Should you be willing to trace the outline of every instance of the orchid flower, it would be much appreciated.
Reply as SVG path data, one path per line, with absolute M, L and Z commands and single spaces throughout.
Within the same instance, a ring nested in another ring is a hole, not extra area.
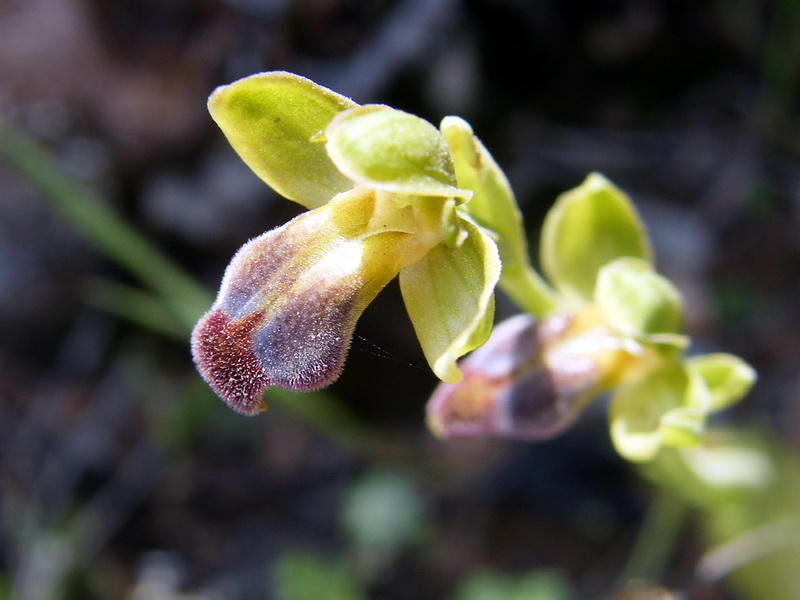
M 287 223 L 246 243 L 234 256 L 225 273 L 215 303 L 196 325 L 192 337 L 192 355 L 202 376 L 232 409 L 250 416 L 264 409 L 263 392 L 271 385 L 295 391 L 310 391 L 331 384 L 340 374 L 358 317 L 386 284 L 398 275 L 404 302 L 432 371 L 444 381 L 455 382 L 462 377 L 455 360 L 486 341 L 493 321 L 494 289 L 501 271 L 496 243 L 462 210 L 474 192 L 459 186 L 449 146 L 440 131 L 423 119 L 383 105 L 360 105 L 305 78 L 284 71 L 254 75 L 214 90 L 209 100 L 210 113 L 242 160 L 275 191 L 309 209 Z
M 397 275 L 406 308 L 430 368 L 442 380 L 428 404 L 428 425 L 440 437 L 492 435 L 536 439 L 558 435 L 597 397 L 608 392 L 611 438 L 619 454 L 632 461 L 650 461 L 664 446 L 689 447 L 700 443 L 709 416 L 741 399 L 755 382 L 756 372 L 738 357 L 721 353 L 688 357 L 689 338 L 681 332 L 683 309 L 681 294 L 670 281 L 655 271 L 648 235 L 630 199 L 600 174 L 591 174 L 582 185 L 562 195 L 548 213 L 541 232 L 539 257 L 546 279 L 531 264 L 521 213 L 505 175 L 464 120 L 447 116 L 438 128 L 418 117 L 383 105 L 360 105 L 303 77 L 281 71 L 254 75 L 215 90 L 209 100 L 210 113 L 243 161 L 274 190 L 308 210 L 294 219 L 246 243 L 227 266 L 216 301 L 198 323 L 192 335 L 192 354 L 201 375 L 233 410 L 252 416 L 264 409 L 263 392 L 271 386 L 306 392 L 331 384 L 341 372 L 358 317 L 387 283 Z M 491 336 L 496 284 L 524 312 L 497 326 Z
M 683 302 L 677 288 L 654 270 L 649 239 L 629 198 L 602 176 L 592 173 L 580 187 L 561 195 L 546 217 L 541 235 L 540 262 L 552 286 L 540 304 L 545 309 L 516 316 L 498 325 L 486 344 L 460 363 L 465 376 L 458 384 L 441 383 L 428 403 L 428 419 L 432 430 L 442 436 L 496 435 L 528 439 L 548 438 L 563 431 L 591 401 L 606 391 L 610 393 L 609 421 L 612 440 L 618 452 L 631 461 L 646 461 L 655 457 L 662 446 L 688 447 L 700 443 L 709 415 L 734 403 L 745 395 L 755 380 L 755 371 L 738 357 L 720 353 L 686 358 L 689 339 L 680 333 Z

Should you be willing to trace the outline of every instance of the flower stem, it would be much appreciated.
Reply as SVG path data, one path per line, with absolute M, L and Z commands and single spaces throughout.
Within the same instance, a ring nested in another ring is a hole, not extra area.
M 504 264 L 499 286 L 517 306 L 536 317 L 542 317 L 557 307 L 559 303 L 555 292 L 529 264 L 511 266 Z
M 629 559 L 618 576 L 616 590 L 622 590 L 633 581 L 642 581 L 650 583 L 658 582 L 674 553 L 674 549 L 689 512 L 688 507 L 684 502 L 664 492 L 660 492 L 652 500 L 629 555 Z

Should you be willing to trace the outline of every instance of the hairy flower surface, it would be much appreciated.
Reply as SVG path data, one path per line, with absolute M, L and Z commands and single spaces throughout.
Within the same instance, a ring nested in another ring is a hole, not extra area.
M 191 350 L 200 373 L 223 400 L 235 410 L 252 416 L 264 408 L 262 393 L 271 385 L 304 392 L 332 383 L 340 374 L 358 316 L 389 281 L 399 275 L 403 298 L 429 364 L 440 379 L 454 382 L 462 377 L 455 360 L 486 341 L 493 318 L 493 291 L 500 274 L 500 261 L 494 240 L 464 215 L 463 207 L 474 193 L 458 185 L 452 154 L 441 132 L 421 118 L 382 105 L 361 106 L 300 76 L 282 72 L 258 74 L 217 89 L 209 99 L 209 110 L 236 151 L 258 176 L 280 193 L 310 209 L 289 222 L 246 243 L 227 267 L 216 301 L 194 329 Z

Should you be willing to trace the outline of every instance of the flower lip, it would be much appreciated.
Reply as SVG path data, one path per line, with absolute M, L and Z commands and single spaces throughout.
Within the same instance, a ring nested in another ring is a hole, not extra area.
M 254 415 L 265 408 L 261 396 L 268 387 L 274 385 L 293 391 L 312 391 L 332 383 L 340 374 L 349 346 L 355 321 L 363 305 L 359 297 L 361 282 L 357 272 L 332 272 L 327 278 L 317 277 L 311 286 L 301 277 L 299 283 L 289 288 L 275 306 L 247 311 L 240 310 L 240 315 L 231 314 L 227 306 L 246 305 L 250 302 L 231 302 L 225 293 L 199 322 L 192 335 L 192 353 L 199 371 L 212 388 L 231 408 L 243 414 Z M 284 282 L 267 282 L 266 289 L 280 290 Z M 234 272 L 230 279 L 236 280 L 236 263 L 232 263 Z M 237 289 L 232 284 L 228 291 Z M 238 263 L 247 265 L 248 261 Z
M 386 212 L 379 204 L 393 204 L 392 196 L 378 194 L 362 185 L 338 196 L 324 206 L 302 214 L 291 221 L 248 242 L 238 251 L 227 268 L 215 303 L 194 329 L 192 346 L 193 356 L 201 374 L 222 399 L 238 412 L 252 416 L 264 408 L 260 397 L 269 386 L 278 386 L 293 391 L 313 391 L 332 383 L 340 374 L 349 346 L 356 320 L 380 290 L 406 266 L 419 260 L 441 240 L 421 225 L 412 233 L 401 230 L 409 226 L 405 217 L 412 214 L 412 207 Z
M 541 321 L 535 321 L 530 315 L 522 314 L 511 318 L 498 325 L 487 343 L 460 363 L 465 378 L 457 384 L 440 383 L 428 404 L 428 420 L 433 431 L 441 436 L 462 437 L 497 435 L 520 439 L 535 440 L 551 438 L 571 424 L 600 385 L 602 374 L 595 361 L 588 355 L 580 354 L 553 361 L 548 360 L 547 354 L 551 344 L 558 344 L 563 336 L 568 335 L 572 319 L 566 314 L 556 314 Z

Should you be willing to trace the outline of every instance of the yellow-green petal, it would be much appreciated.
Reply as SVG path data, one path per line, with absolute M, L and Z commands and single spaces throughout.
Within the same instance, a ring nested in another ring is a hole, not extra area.
M 472 194 L 457 187 L 454 169 L 448 148 L 440 132 L 432 125 L 419 117 L 383 105 L 366 105 L 344 111 L 335 118 L 325 132 L 327 152 L 340 171 L 356 182 L 403 195 L 449 197 L 467 200 Z
M 429 252 L 423 260 L 402 270 L 400 274 L 400 284 L 405 304 L 426 358 L 437 377 L 450 384 L 461 380 L 462 374 L 456 363 L 457 359 L 485 342 L 491 330 L 494 308 L 494 289 L 500 274 L 500 260 L 495 244 L 480 228 L 462 219 L 462 225 L 469 235 L 460 247 L 451 249 L 441 244 Z
M 630 336 L 645 336 L 653 334 L 675 333 L 679 330 L 682 319 L 682 300 L 679 292 L 670 281 L 656 273 L 648 262 L 634 258 L 620 258 L 601 268 L 599 272 L 595 292 L 595 301 L 605 321 L 617 331 Z
M 222 130 L 233 148 L 253 171 L 277 192 L 309 209 L 323 205 L 335 195 L 353 187 L 351 181 L 339 172 L 329 158 L 322 142 L 310 140 L 319 136 L 338 113 L 356 105 L 353 101 L 303 77 L 285 72 L 268 72 L 250 76 L 216 89 L 209 98 L 208 107 L 212 117 Z
M 709 390 L 711 395 L 711 410 L 716 411 L 726 408 L 737 402 L 747 394 L 757 379 L 757 375 L 754 369 L 747 363 L 738 357 L 727 353 L 715 353 L 696 356 L 686 360 L 685 365 L 688 370 L 702 379 Z
M 522 223 L 522 216 L 506 177 L 482 143 L 475 137 L 469 124 L 462 119 L 450 116 L 442 120 L 440 128 L 452 155 L 456 177 L 459 187 L 471 190 L 474 194 L 465 210 L 477 224 L 497 234 L 499 251 L 504 265 L 528 262 L 527 241 Z
M 572 302 L 578 304 L 591 302 L 598 273 L 603 266 L 620 257 L 633 257 L 650 261 L 650 249 L 646 231 L 634 207 L 626 195 L 600 174 L 592 173 L 580 186 L 561 195 L 548 213 L 542 231 L 540 255 L 544 272 L 559 292 Z

